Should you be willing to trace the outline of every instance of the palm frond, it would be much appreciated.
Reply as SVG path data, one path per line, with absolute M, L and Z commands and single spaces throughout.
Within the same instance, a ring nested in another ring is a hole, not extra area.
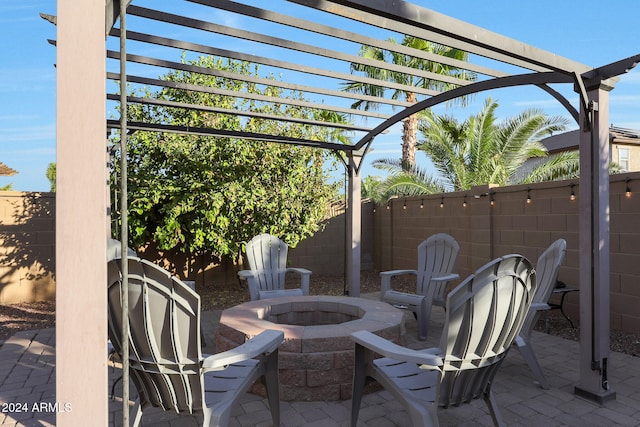
M 545 161 L 534 167 L 532 171 L 522 178 L 518 183 L 525 184 L 555 180 L 574 179 L 579 177 L 579 151 L 572 151 L 570 152 L 562 152 L 550 157 L 547 162 Z
M 388 177 L 381 181 L 376 189 L 377 194 L 373 196 L 374 200 L 379 203 L 383 203 L 394 197 L 406 197 L 437 193 L 444 191 L 440 182 L 425 170 L 420 168 L 410 171 L 403 169 L 403 164 L 401 160 L 395 159 L 380 159 L 373 163 L 374 167 L 387 172 Z

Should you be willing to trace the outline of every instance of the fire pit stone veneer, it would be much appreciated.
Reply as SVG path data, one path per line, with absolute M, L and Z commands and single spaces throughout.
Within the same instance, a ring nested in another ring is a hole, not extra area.
M 403 345 L 404 323 L 404 312 L 380 301 L 350 297 L 322 296 L 293 296 L 247 302 L 223 311 L 216 334 L 216 349 L 222 351 L 232 349 L 267 329 L 282 330 L 286 340 L 279 346 L 279 375 L 281 399 L 287 401 L 344 400 L 351 398 L 354 351 L 354 344 L 350 337 L 351 332 L 366 330 Z M 262 385 L 257 383 L 251 391 L 265 395 Z

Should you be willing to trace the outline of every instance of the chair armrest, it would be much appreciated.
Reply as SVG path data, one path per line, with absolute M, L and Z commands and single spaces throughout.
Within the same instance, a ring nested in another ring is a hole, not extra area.
M 408 270 L 393 270 L 380 272 L 380 276 L 383 277 L 387 276 L 391 277 L 399 275 L 410 274 L 417 275 L 417 270 L 412 270 L 406 269 Z
M 426 296 L 417 294 L 403 292 L 391 290 L 386 292 L 380 296 L 381 300 L 385 302 L 394 306 L 405 306 L 403 307 L 397 307 L 400 308 L 408 308 L 412 311 L 416 311 L 423 303 Z
M 391 290 L 391 278 L 395 276 L 409 274 L 418 276 L 417 270 L 392 270 L 388 271 L 380 272 L 381 280 L 381 291 L 380 295 L 381 299 L 385 293 Z
M 545 303 L 532 303 L 530 306 L 530 310 L 532 311 L 536 310 L 535 311 L 549 310 L 550 308 L 549 304 Z
M 254 358 L 263 354 L 268 354 L 277 350 L 280 344 L 284 339 L 284 334 L 282 331 L 270 330 L 265 330 L 255 337 L 249 340 L 240 346 L 224 352 L 206 357 L 203 361 L 202 367 L 205 371 L 218 370 L 222 369 L 231 364 Z
M 437 277 L 433 277 L 429 280 L 434 281 L 447 281 L 454 280 L 459 278 L 459 275 L 454 273 L 443 276 Z
M 238 272 L 238 276 L 243 280 L 247 280 L 254 277 L 254 275 L 252 271 L 250 270 L 242 270 Z
M 307 269 L 301 268 L 290 267 L 286 269 L 286 272 L 292 272 L 300 274 L 301 276 L 304 275 L 311 275 L 312 273 L 312 271 Z
M 249 289 L 250 295 L 250 299 L 253 301 L 259 299 L 259 286 L 257 281 L 256 276 L 252 270 L 242 270 L 238 272 L 239 279 L 246 281 Z
M 438 349 L 430 349 L 418 351 L 397 345 L 368 331 L 358 331 L 351 334 L 351 338 L 357 344 L 383 356 L 396 360 L 420 364 L 425 368 L 439 369 L 443 364 L 442 357 L 438 354 L 442 352 Z
M 304 296 L 309 295 L 309 282 L 312 271 L 302 268 L 288 267 L 290 268 L 286 268 L 285 272 L 290 272 L 298 274 L 301 276 L 301 289 Z

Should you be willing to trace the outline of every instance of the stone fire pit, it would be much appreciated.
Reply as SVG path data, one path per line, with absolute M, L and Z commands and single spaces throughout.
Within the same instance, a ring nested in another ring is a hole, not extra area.
M 345 400 L 351 398 L 354 351 L 354 344 L 349 337 L 352 332 L 366 330 L 400 344 L 404 331 L 404 312 L 380 301 L 350 297 L 320 296 L 296 296 L 276 298 L 247 302 L 223 311 L 216 334 L 216 346 L 218 351 L 225 351 L 236 347 L 266 329 L 282 330 L 286 338 L 279 348 L 279 374 L 281 399 L 286 401 L 299 400 Z M 252 391 L 265 395 L 261 385 L 255 387 Z

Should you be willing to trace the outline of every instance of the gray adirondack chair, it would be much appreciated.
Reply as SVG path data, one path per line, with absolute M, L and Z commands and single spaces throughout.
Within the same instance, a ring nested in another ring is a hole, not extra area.
M 117 258 L 121 258 L 121 242 L 115 239 L 109 238 L 107 241 L 107 261 Z M 127 249 L 127 255 L 135 257 L 138 254 L 134 250 L 129 247 Z
M 521 328 L 534 295 L 536 283 L 534 269 L 527 259 L 519 255 L 507 255 L 489 263 L 479 269 L 448 294 L 446 305 L 446 317 L 439 348 L 414 350 L 399 346 L 367 331 L 357 331 L 350 336 L 356 343 L 351 425 L 356 427 L 363 391 L 367 378 L 374 378 L 406 408 L 414 426 L 438 425 L 437 408 L 455 406 L 482 397 L 487 405 L 495 425 L 502 425 L 503 421 L 491 389 L 492 382 L 503 360 Z M 374 358 L 376 354 L 384 357 L 378 359 Z
M 264 233 L 256 236 L 249 241 L 246 246 L 246 254 L 250 270 L 242 270 L 238 274 L 242 280 L 246 280 L 249 288 L 251 300 L 256 300 L 281 296 L 296 296 L 309 294 L 309 282 L 312 271 L 302 268 L 287 267 L 288 246 L 277 237 Z M 300 287 L 293 289 L 285 289 L 285 277 L 287 273 L 294 273 L 300 276 Z
M 415 315 L 418 326 L 418 339 L 427 340 L 429 322 L 431 313 L 432 305 L 445 307 L 445 295 L 448 282 L 458 278 L 457 274 L 452 273 L 460 248 L 456 240 L 448 234 L 439 233 L 431 236 L 422 242 L 418 247 L 418 268 L 414 270 L 394 270 L 381 272 L 381 288 L 380 299 L 399 308 L 411 310 Z M 396 291 L 391 288 L 391 279 L 395 276 L 407 274 L 416 276 L 416 290 L 415 294 Z
M 566 241 L 563 239 L 558 239 L 547 248 L 540 256 L 537 261 L 536 268 L 537 289 L 533 301 L 518 337 L 516 339 L 515 344 L 530 368 L 536 380 L 541 387 L 545 389 L 550 388 L 547 381 L 536 357 L 531 344 L 531 335 L 535 325 L 542 312 L 550 309 L 548 302 L 556 285 L 560 266 L 563 263 L 566 252 Z
M 280 418 L 277 362 L 278 358 L 278 347 L 284 337 L 281 331 L 267 330 L 237 348 L 214 355 L 202 355 L 200 339 L 200 297 L 186 285 L 159 267 L 145 260 L 133 257 L 128 260 L 129 298 L 129 314 L 130 376 L 138 395 L 131 417 L 134 427 L 139 424 L 144 410 L 150 407 L 157 407 L 184 415 L 202 415 L 203 425 L 224 426 L 228 425 L 231 409 L 238 399 L 258 378 L 265 383 L 274 426 L 279 424 Z M 121 355 L 122 341 L 121 331 L 122 319 L 121 288 L 122 280 L 121 259 L 114 259 L 108 263 L 108 302 L 109 336 L 117 352 Z

